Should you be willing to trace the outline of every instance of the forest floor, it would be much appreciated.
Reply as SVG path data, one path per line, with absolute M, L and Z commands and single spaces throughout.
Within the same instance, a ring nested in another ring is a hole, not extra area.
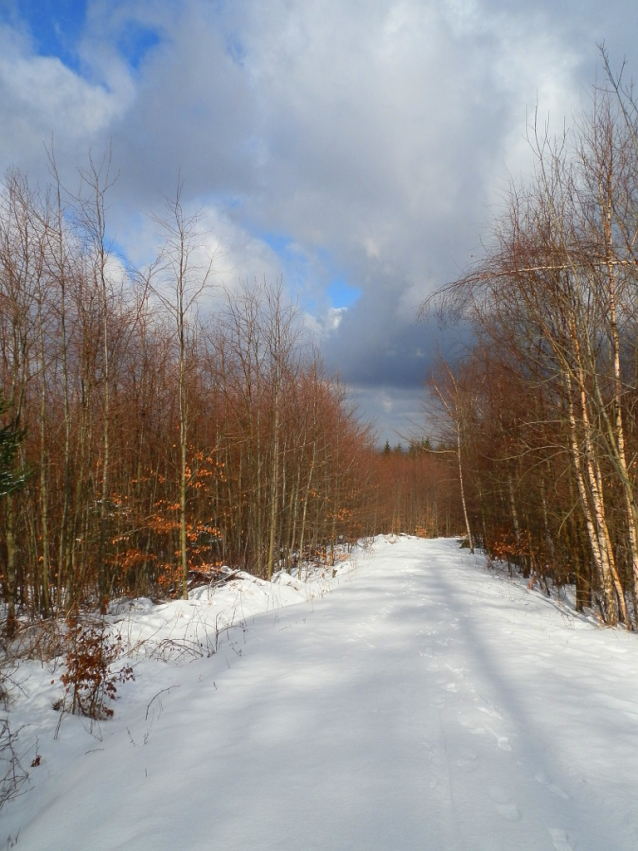
M 50 708 L 61 693 L 60 668 L 24 661 L 16 671 L 9 721 L 19 736 L 15 747 L 29 775 L 16 799 L 6 803 L 0 814 L 0 849 L 67 851 L 210 851 L 215 849 L 300 851 L 634 851 L 638 845 L 638 638 L 620 629 L 603 629 L 554 595 L 550 599 L 503 572 L 488 570 L 484 556 L 472 556 L 453 539 L 380 538 L 307 586 L 284 576 L 272 585 L 244 577 L 214 591 L 199 588 L 190 600 L 155 606 L 145 600 L 111 618 L 129 648 L 135 679 L 118 686 L 113 718 L 98 723 Z

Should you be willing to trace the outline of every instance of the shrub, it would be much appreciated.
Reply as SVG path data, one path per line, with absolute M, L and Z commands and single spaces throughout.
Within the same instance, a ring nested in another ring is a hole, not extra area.
M 66 658 L 66 671 L 60 678 L 65 688 L 65 697 L 55 708 L 68 709 L 74 714 L 83 715 L 95 720 L 102 720 L 113 716 L 114 710 L 108 705 L 108 701 L 115 700 L 118 683 L 134 680 L 133 669 L 126 664 L 114 672 L 111 666 L 121 654 L 122 637 L 119 633 L 114 636 L 110 635 L 103 620 L 96 623 L 82 624 L 75 615 L 68 618 L 68 650 Z

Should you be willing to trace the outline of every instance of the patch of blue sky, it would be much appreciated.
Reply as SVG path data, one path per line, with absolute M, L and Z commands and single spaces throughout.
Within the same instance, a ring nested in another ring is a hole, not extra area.
M 34 49 L 38 55 L 56 57 L 72 70 L 81 75 L 84 70 L 79 56 L 77 47 L 86 23 L 87 0 L 0 0 L 0 20 L 14 27 L 26 29 L 31 37 Z M 157 30 L 143 25 L 133 20 L 126 20 L 116 39 L 117 50 L 132 69 L 137 70 L 148 53 L 161 42 L 161 37 Z
M 326 291 L 332 303 L 332 307 L 337 309 L 350 307 L 356 303 L 362 293 L 360 289 L 347 283 L 343 278 L 336 278 L 331 282 Z
M 305 292 L 308 282 L 307 277 L 311 273 L 312 259 L 298 248 L 296 243 L 286 233 L 260 233 L 260 237 L 276 253 L 284 269 L 284 275 L 301 295 Z M 335 264 L 329 252 L 320 248 L 315 250 L 315 255 L 323 269 L 319 276 L 330 282 L 324 289 L 325 296 L 329 299 L 332 308 L 338 309 L 352 307 L 363 293 L 358 287 L 348 283 L 342 275 L 335 268 Z M 316 298 L 307 291 L 302 299 L 306 309 L 313 310 L 316 306 Z
M 131 264 L 125 248 L 116 238 L 109 238 L 107 234 L 106 245 L 107 250 L 112 256 L 116 257 L 125 268 L 129 268 Z
M 259 236 L 281 259 L 285 259 L 285 255 L 289 253 L 292 240 L 288 235 L 280 233 L 264 233 Z
M 79 59 L 76 47 L 85 24 L 87 0 L 14 0 L 14 2 L 0 3 L 0 19 L 14 27 L 27 28 L 32 38 L 35 51 L 42 56 L 55 56 L 74 71 L 79 72 Z
M 362 294 L 362 290 L 352 284 L 348 284 L 330 252 L 324 249 L 318 249 L 317 253 L 319 258 L 329 274 L 330 283 L 326 289 L 326 293 L 330 299 L 334 309 L 348 308 L 355 304 Z
M 118 52 L 126 60 L 130 67 L 137 71 L 148 53 L 161 42 L 161 38 L 157 30 L 142 25 L 134 21 L 128 21 L 120 35 L 117 42 Z
M 283 278 L 287 288 L 299 301 L 300 307 L 310 312 L 314 312 L 316 307 L 315 295 L 309 285 L 312 276 L 311 267 L 311 259 L 288 234 L 275 232 L 261 232 L 257 236 L 271 248 L 278 258 Z

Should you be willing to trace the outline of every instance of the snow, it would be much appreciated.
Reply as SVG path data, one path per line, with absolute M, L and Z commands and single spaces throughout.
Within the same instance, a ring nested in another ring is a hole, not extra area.
M 634 634 L 602 628 L 521 583 L 486 569 L 484 558 L 460 549 L 456 540 L 378 538 L 372 549 L 342 563 L 335 575 L 309 585 L 282 576 L 272 585 L 245 576 L 215 591 L 200 590 L 188 600 L 158 606 L 139 600 L 116 624 L 131 644 L 136 681 L 119 686 L 114 718 L 90 729 L 88 720 L 65 715 L 54 739 L 60 716 L 50 706 L 60 694 L 59 673 L 30 663 L 21 665 L 11 719 L 25 751 L 36 738 L 41 764 L 31 770 L 27 793 L 6 804 L 0 815 L 0 846 L 71 851 L 173 851 L 177 848 L 199 849 L 417 851 L 634 851 L 638 846 L 638 647 Z

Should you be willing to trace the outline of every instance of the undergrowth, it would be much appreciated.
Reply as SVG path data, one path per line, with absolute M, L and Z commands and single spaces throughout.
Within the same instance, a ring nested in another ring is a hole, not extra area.
M 131 665 L 124 665 L 114 671 L 111 667 L 122 654 L 122 637 L 119 633 L 111 635 L 104 620 L 86 623 L 82 623 L 75 614 L 67 618 L 67 636 L 68 648 L 66 656 L 66 671 L 59 678 L 65 688 L 64 697 L 56 703 L 55 708 L 95 720 L 103 720 L 113 716 L 114 710 L 108 703 L 116 699 L 117 685 L 135 679 Z

